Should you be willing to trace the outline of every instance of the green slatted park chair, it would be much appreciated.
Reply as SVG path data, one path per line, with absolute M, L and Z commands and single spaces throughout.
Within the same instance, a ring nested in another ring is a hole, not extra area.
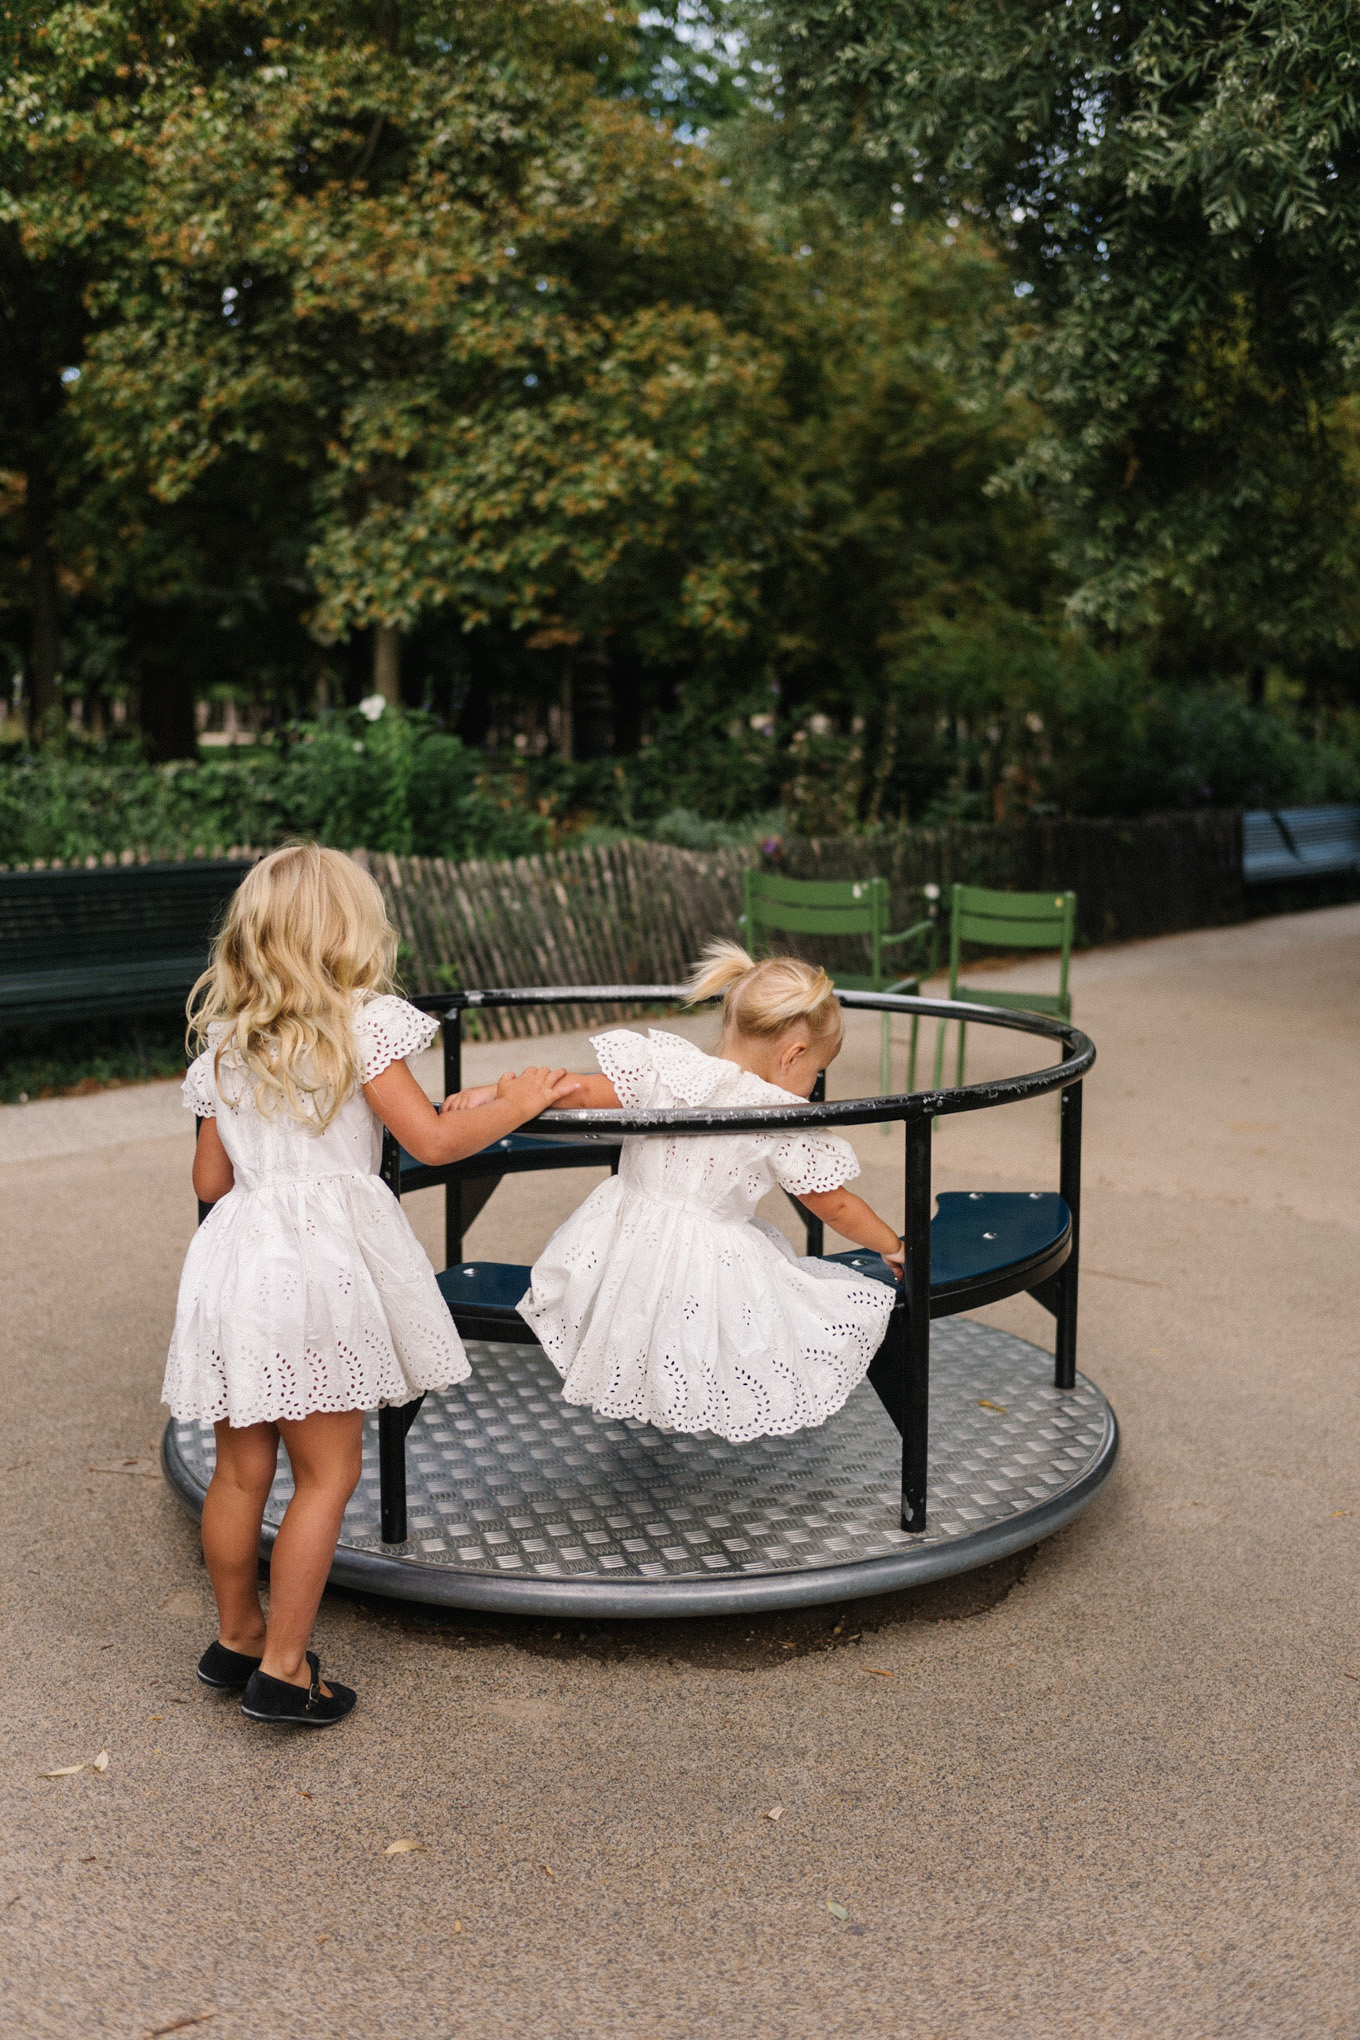
M 948 998 L 989 1006 L 1050 1014 L 1069 1021 L 1072 1017 L 1068 981 L 1077 903 L 1075 892 L 1019 893 L 954 884 L 951 890 Z M 991 950 L 1023 948 L 1061 951 L 1058 994 L 1004 992 L 965 986 L 959 980 L 961 946 L 966 942 L 984 945 Z M 948 1020 L 938 1027 L 933 1086 L 940 1089 Z M 959 1021 L 956 1085 L 964 1083 L 966 1026 Z
M 832 971 L 837 989 L 920 995 L 921 981 L 936 969 L 938 925 L 931 917 L 897 933 L 888 933 L 889 885 L 882 876 L 855 881 L 804 881 L 749 867 L 743 874 L 745 911 L 741 923 L 751 955 L 771 954 L 770 934 L 786 933 L 866 938 L 868 972 Z M 882 1014 L 880 1095 L 889 1092 L 891 1068 L 891 1014 Z M 913 1015 L 910 1036 L 908 1090 L 915 1088 L 919 1019 Z M 906 966 L 907 974 L 893 977 L 883 952 L 912 945 L 896 963 Z

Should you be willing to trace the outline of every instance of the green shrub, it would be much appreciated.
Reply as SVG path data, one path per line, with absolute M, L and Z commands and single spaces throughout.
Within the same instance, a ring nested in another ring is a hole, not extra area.
M 875 731 L 838 734 L 817 717 L 779 735 L 767 722 L 679 720 L 636 757 L 581 762 L 483 755 L 421 714 L 384 714 L 372 724 L 357 713 L 288 726 L 257 745 L 178 764 L 150 766 L 130 744 L 13 754 L 0 767 L 0 865 L 79 860 L 132 851 L 165 859 L 236 844 L 263 848 L 300 834 L 342 847 L 465 858 L 527 855 L 570 840 L 608 841 L 630 832 L 700 850 L 753 842 L 768 834 L 833 835 L 894 822 L 1009 819 L 1047 813 L 1127 816 L 1183 807 L 1360 799 L 1360 721 L 1339 719 L 1323 733 L 1302 731 L 1287 708 L 1255 709 L 1230 688 L 1174 690 L 1153 686 L 1137 657 L 1103 658 L 1078 646 L 1055 653 L 1051 644 L 1015 661 L 1002 678 L 986 661 L 947 677 L 969 713 L 945 715 L 920 691 Z

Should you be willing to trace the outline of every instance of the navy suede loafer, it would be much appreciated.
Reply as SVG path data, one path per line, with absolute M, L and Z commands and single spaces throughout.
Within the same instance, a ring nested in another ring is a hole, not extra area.
M 204 1684 L 219 1690 L 241 1690 L 260 1665 L 262 1658 L 232 1651 L 215 1640 L 204 1653 L 197 1668 L 197 1676 Z
M 315 1653 L 307 1652 L 307 1661 L 311 1671 L 310 1687 L 304 1687 L 270 1677 L 257 1670 L 252 1673 L 242 1698 L 241 1711 L 249 1719 L 273 1724 L 324 1727 L 334 1725 L 348 1715 L 355 1705 L 357 1696 L 352 1689 L 332 1680 L 329 1696 L 321 1691 L 319 1659 Z

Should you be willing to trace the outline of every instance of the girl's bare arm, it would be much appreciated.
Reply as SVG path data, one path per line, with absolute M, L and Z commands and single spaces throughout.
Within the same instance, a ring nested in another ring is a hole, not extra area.
M 575 1095 L 564 1101 L 563 1109 L 620 1109 L 620 1102 L 613 1084 L 601 1075 L 576 1075 L 569 1080 L 577 1087 Z M 496 1089 L 496 1096 L 503 1095 L 503 1087 L 516 1080 L 508 1075 L 502 1077 Z
M 234 1187 L 234 1169 L 222 1143 L 215 1118 L 205 1118 L 199 1125 L 192 1175 L 193 1188 L 200 1202 L 216 1203 Z
M 576 1104 L 579 1080 L 560 1069 L 531 1068 L 515 1077 L 502 1079 L 494 1097 L 487 1103 L 435 1112 L 404 1061 L 396 1061 L 364 1087 L 365 1097 L 381 1121 L 414 1159 L 431 1166 L 461 1160 L 514 1131 L 550 1107 Z
M 903 1270 L 904 1250 L 898 1236 L 862 1198 L 842 1188 L 825 1193 L 799 1193 L 799 1202 L 843 1237 L 880 1254 L 900 1275 Z
M 439 1109 L 443 1112 L 474 1109 L 494 1100 L 497 1094 L 496 1085 L 491 1085 L 471 1087 L 445 1097 Z

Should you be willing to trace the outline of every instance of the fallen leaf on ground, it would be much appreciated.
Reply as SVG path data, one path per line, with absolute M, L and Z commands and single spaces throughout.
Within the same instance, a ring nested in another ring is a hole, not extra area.
M 38 1774 L 39 1778 L 52 1779 L 76 1775 L 87 1768 L 86 1764 L 82 1763 L 56 1769 Z
M 400 1838 L 387 1845 L 384 1851 L 384 1855 L 391 1856 L 421 1851 L 424 1845 L 417 1840 L 409 1838 Z
M 782 1817 L 783 1809 L 782 1805 L 777 1804 L 766 1812 L 765 1817 L 772 1822 L 776 1822 Z
M 849 1912 L 844 1906 L 832 1900 L 827 1900 L 827 1907 L 832 1917 L 840 1921 L 848 1920 Z
M 460 1934 L 463 1930 L 463 1924 L 461 1920 L 455 1920 L 453 1923 L 452 1931 Z
M 102 1749 L 92 1763 L 91 1768 L 97 1772 L 102 1773 L 108 1769 L 109 1763 L 109 1755 L 106 1749 Z
M 554 1877 L 555 1874 L 551 1867 L 544 1863 L 541 1867 L 549 1877 Z
M 879 1668 L 861 1667 L 860 1670 L 866 1675 L 887 1677 L 891 1678 L 896 1675 L 891 1671 Z
M 216 2017 L 215 2010 L 191 2016 L 153 2030 L 148 2036 L 148 2040 L 162 2040 L 162 2036 L 173 2034 L 204 2023 Z
M 978 1406 L 990 1410 L 1003 1414 L 1009 1413 L 1006 1407 L 986 1399 L 978 1399 Z

